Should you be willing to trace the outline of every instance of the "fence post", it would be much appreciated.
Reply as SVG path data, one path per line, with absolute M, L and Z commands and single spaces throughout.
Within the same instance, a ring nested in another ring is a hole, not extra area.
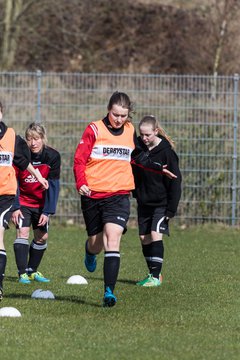
M 41 80 L 42 74 L 41 70 L 37 70 L 36 74 L 37 78 L 37 107 L 36 122 L 41 122 Z
M 233 165 L 232 186 L 232 226 L 234 226 L 236 222 L 236 212 L 237 192 L 237 140 L 238 120 L 238 92 L 239 74 L 234 74 L 234 113 L 233 134 Z

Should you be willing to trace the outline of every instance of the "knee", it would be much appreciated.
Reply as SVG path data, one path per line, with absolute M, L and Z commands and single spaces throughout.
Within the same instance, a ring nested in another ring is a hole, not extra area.
M 95 238 L 94 240 L 90 238 L 89 238 L 87 242 L 87 248 L 89 252 L 97 255 L 98 254 L 102 251 L 103 247 L 102 241 L 96 240 Z
M 34 238 L 34 242 L 36 242 L 38 244 L 43 245 L 47 243 L 48 238 L 48 234 L 47 233 L 43 235 L 44 236 Z
M 17 233 L 17 238 L 28 239 L 29 239 L 29 229 L 27 228 L 22 228 L 18 230 Z

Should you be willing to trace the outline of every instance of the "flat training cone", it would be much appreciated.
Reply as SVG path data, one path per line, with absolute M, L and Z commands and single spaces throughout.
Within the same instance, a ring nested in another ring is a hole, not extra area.
M 53 293 L 50 290 L 46 290 L 39 289 L 35 290 L 32 294 L 31 297 L 37 299 L 55 299 L 55 297 Z
M 88 284 L 87 280 L 84 277 L 80 275 L 75 275 L 71 276 L 67 281 L 67 284 Z
M 21 314 L 18 309 L 17 309 L 13 307 L 4 307 L 0 309 L 0 316 L 3 317 L 21 317 Z

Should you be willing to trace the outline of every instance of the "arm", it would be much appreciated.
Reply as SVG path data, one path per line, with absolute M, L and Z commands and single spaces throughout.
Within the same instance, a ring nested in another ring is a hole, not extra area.
M 14 166 L 18 168 L 23 171 L 24 170 L 27 168 L 31 160 L 30 150 L 29 149 L 26 142 L 21 136 L 17 135 L 16 136 L 15 147 L 14 151 L 14 155 L 13 162 Z
M 163 167 L 162 171 L 163 175 L 164 175 L 171 179 L 176 179 L 177 177 L 177 175 L 176 175 L 167 169 L 167 165 L 163 165 Z
M 42 176 L 39 170 L 34 168 L 32 164 L 30 162 L 27 167 L 27 170 L 42 184 L 44 189 L 48 189 L 49 185 L 47 180 L 44 178 Z
M 16 137 L 14 155 L 13 163 L 15 167 L 20 168 L 18 169 L 23 170 L 27 169 L 32 175 L 36 177 L 36 178 L 43 186 L 46 190 L 48 188 L 48 184 L 47 180 L 42 177 L 38 170 L 34 169 L 34 168 L 31 164 L 31 158 L 30 151 L 25 140 L 18 135 Z
M 131 165 L 140 167 L 148 171 L 151 171 L 160 173 L 170 178 L 170 179 L 174 178 L 178 177 L 177 176 L 167 169 L 167 166 L 157 162 L 153 162 L 149 157 L 148 154 L 148 150 L 146 146 L 142 143 L 141 139 L 137 138 L 135 132 L 134 136 L 135 148 L 131 155 Z
M 167 155 L 167 164 L 170 169 L 177 175 L 177 178 L 172 180 L 166 177 L 163 177 L 163 181 L 166 187 L 168 195 L 168 203 L 167 208 L 166 217 L 170 218 L 174 216 L 175 216 L 180 199 L 181 195 L 181 186 L 182 178 L 181 173 L 179 167 L 179 162 L 178 157 L 175 152 L 172 149 Z
M 48 179 L 49 187 L 46 193 L 44 205 L 42 213 L 46 215 L 46 216 L 55 214 L 59 195 L 60 189 L 60 181 L 61 161 L 61 157 L 59 153 L 55 149 L 54 152 L 49 154 L 51 154 L 51 160 L 49 164 L 50 168 L 50 173 L 49 171 Z
M 75 178 L 76 187 L 77 191 L 83 193 L 81 194 L 86 194 L 89 190 L 87 182 L 85 175 L 86 164 L 91 154 L 92 149 L 96 139 L 96 135 L 97 129 L 94 124 L 90 124 L 86 128 L 78 145 L 74 156 L 74 163 L 73 170 Z
M 49 187 L 46 194 L 44 207 L 39 219 L 38 226 L 44 226 L 48 221 L 49 215 L 54 215 L 56 211 L 56 209 L 59 193 L 60 188 L 60 184 L 59 179 L 54 179 L 56 180 L 51 179 L 50 181 L 49 179 Z
M 60 187 L 60 183 L 59 179 L 49 179 L 48 184 L 49 182 L 49 187 L 46 194 L 44 206 L 42 213 L 48 216 L 48 215 L 52 215 L 55 214 L 59 195 Z
M 144 168 L 155 170 L 159 172 L 162 172 L 162 164 L 156 162 L 152 162 L 150 158 L 149 160 L 148 154 L 148 150 L 147 148 L 142 141 L 140 137 L 137 137 L 136 132 L 134 132 L 134 140 L 135 148 L 132 153 L 131 156 L 131 164 Z
M 19 223 L 19 220 L 24 217 L 20 209 L 20 205 L 19 196 L 20 194 L 19 189 L 19 185 L 17 188 L 17 192 L 14 201 L 14 203 L 12 207 L 12 211 L 13 211 L 11 219 L 12 221 L 15 225 L 16 227 Z M 16 177 L 17 177 L 18 171 L 18 170 L 19 169 L 15 168 L 16 173 Z

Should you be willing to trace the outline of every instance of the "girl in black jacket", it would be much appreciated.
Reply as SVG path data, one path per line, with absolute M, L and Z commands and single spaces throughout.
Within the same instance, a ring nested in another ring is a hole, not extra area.
M 138 206 L 138 218 L 139 234 L 142 246 L 142 250 L 149 270 L 148 276 L 136 284 L 140 286 L 151 287 L 162 285 L 162 277 L 161 272 L 164 254 L 164 247 L 162 239 L 164 233 L 169 235 L 168 223 L 170 218 L 174 217 L 177 209 L 181 194 L 181 175 L 178 163 L 178 157 L 174 150 L 174 143 L 159 125 L 154 116 L 148 115 L 143 118 L 139 124 L 139 129 L 140 135 L 138 139 L 139 145 L 148 156 L 150 161 L 156 163 L 165 164 L 169 170 L 178 177 L 172 179 L 156 171 L 146 171 L 146 169 L 132 165 L 135 181 L 135 187 L 134 196 L 136 197 Z

